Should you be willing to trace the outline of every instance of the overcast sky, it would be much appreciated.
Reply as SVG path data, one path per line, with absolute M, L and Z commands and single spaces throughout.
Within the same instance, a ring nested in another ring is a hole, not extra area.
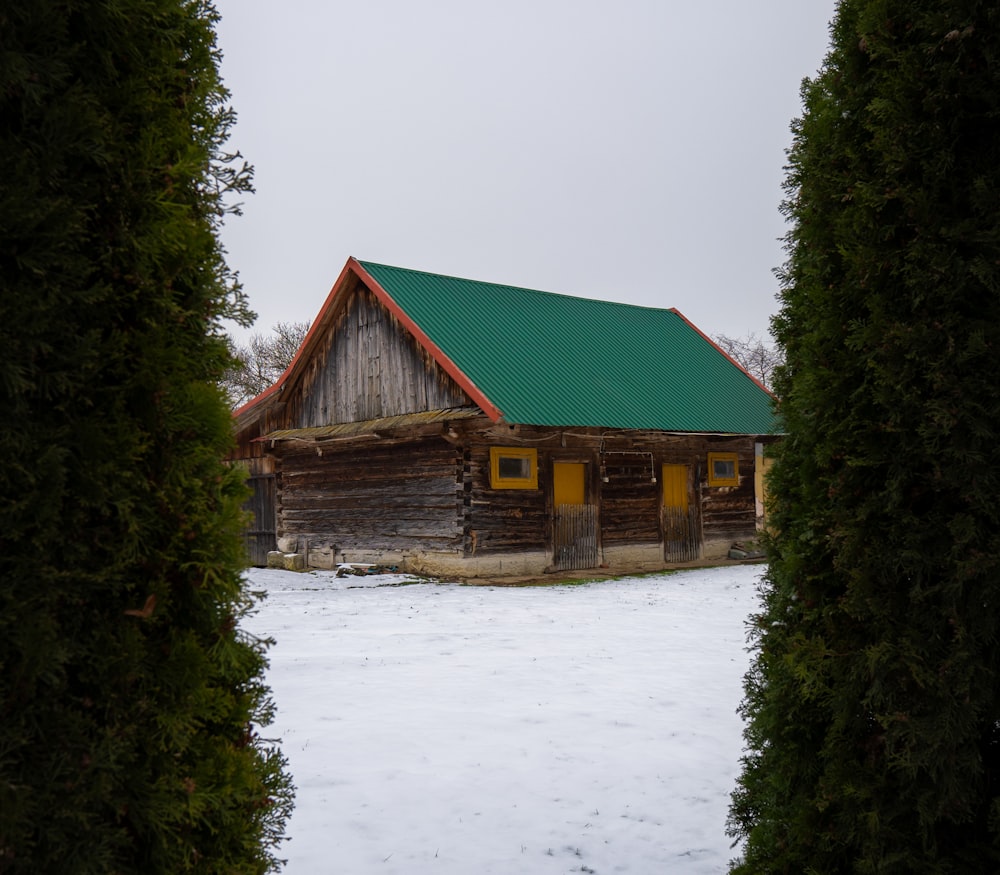
M 773 269 L 782 263 L 784 223 L 778 211 L 791 120 L 801 114 L 800 81 L 817 72 L 827 51 L 835 0 L 708 0 L 698 3 L 665 0 L 329 0 L 217 0 L 223 76 L 239 118 L 230 141 L 254 165 L 256 194 L 246 200 L 243 217 L 230 218 L 223 235 L 230 265 L 239 272 L 258 320 L 252 332 L 268 332 L 276 322 L 312 320 L 348 257 L 468 278 L 659 308 L 676 307 L 707 334 L 765 335 L 776 305 Z

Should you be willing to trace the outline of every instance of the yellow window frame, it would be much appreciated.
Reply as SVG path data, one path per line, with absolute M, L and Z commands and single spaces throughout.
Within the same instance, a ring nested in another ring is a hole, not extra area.
M 739 462 L 737 453 L 727 452 L 708 453 L 708 486 L 713 487 L 734 487 L 739 485 Z
M 537 450 L 533 448 L 513 447 L 490 447 L 490 456 L 491 488 L 496 489 L 538 489 L 538 479 Z M 522 476 L 512 476 L 510 472 L 511 468 L 519 468 L 526 473 Z

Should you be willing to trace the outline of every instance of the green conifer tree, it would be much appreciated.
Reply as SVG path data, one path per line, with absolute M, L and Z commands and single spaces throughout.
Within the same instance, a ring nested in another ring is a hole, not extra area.
M 761 611 L 751 632 L 756 657 L 746 680 L 747 756 L 731 809 L 730 834 L 744 845 L 734 873 L 975 873 L 1000 871 L 1000 379 L 1000 6 L 993 0 L 840 0 L 832 27 L 831 49 L 819 74 L 803 86 L 804 116 L 794 125 L 784 207 L 791 222 L 775 334 L 786 358 L 775 383 L 786 431 L 770 481 L 772 537 Z
M 221 463 L 231 443 L 231 415 L 217 382 L 229 361 L 221 319 L 251 317 L 219 244 L 218 231 L 232 195 L 250 188 L 249 168 L 221 151 L 233 119 L 219 76 L 212 4 L 206 0 L 8 0 L 0 8 L 0 870 L 6 873 L 257 873 L 273 868 L 292 796 L 281 752 L 256 734 L 272 713 L 263 675 L 266 643 L 249 639 L 237 627 L 249 604 L 242 585 L 241 477 Z

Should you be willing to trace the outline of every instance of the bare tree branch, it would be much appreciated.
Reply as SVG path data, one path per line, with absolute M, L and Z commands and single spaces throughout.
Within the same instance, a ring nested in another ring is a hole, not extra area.
M 781 351 L 752 332 L 741 338 L 734 338 L 721 334 L 713 335 L 713 340 L 732 358 L 752 376 L 770 390 L 774 369 L 782 363 Z
M 281 322 L 274 326 L 269 335 L 255 334 L 250 337 L 246 345 L 241 346 L 230 340 L 230 346 L 234 364 L 223 377 L 222 384 L 234 408 L 238 407 L 255 397 L 273 384 L 290 364 L 310 328 L 310 322 Z

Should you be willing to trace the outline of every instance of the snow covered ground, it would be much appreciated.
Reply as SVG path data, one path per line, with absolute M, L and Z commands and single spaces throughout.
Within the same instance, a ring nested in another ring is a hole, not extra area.
M 747 616 L 757 607 L 756 585 L 763 566 L 735 566 L 584 584 L 533 588 L 481 587 L 407 582 L 402 576 L 338 577 L 328 571 L 305 574 L 263 569 L 249 571 L 250 588 L 269 595 L 243 628 L 275 639 L 268 676 L 278 707 L 277 721 L 264 735 L 280 738 L 298 791 L 284 851 L 287 875 L 398 873 L 533 875 L 576 872 L 689 875 L 724 872 L 733 853 L 723 828 L 743 746 L 737 711 L 748 661 L 745 640 Z

